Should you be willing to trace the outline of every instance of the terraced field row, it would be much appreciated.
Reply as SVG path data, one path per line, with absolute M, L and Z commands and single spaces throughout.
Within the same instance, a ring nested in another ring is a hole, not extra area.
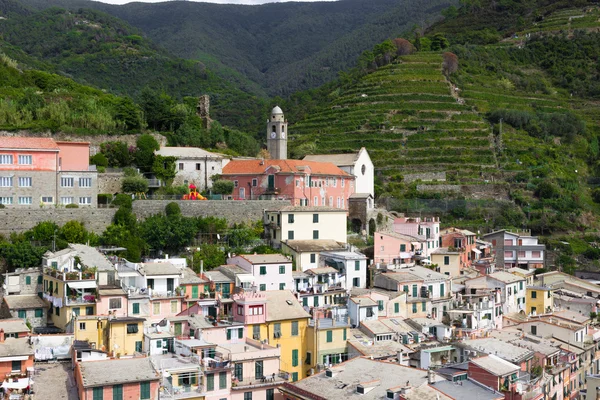
M 360 82 L 352 87 L 342 91 L 326 108 L 290 128 L 295 146 L 314 143 L 320 153 L 337 153 L 357 150 L 361 147 L 367 147 L 377 168 L 383 175 L 394 175 L 403 171 L 424 170 L 442 171 L 452 169 L 471 177 L 483 169 L 492 169 L 496 167 L 495 157 L 490 141 L 489 125 L 469 106 L 459 103 L 452 93 L 451 88 L 441 71 L 441 53 L 421 53 L 403 57 L 400 62 L 385 67 L 364 77 Z

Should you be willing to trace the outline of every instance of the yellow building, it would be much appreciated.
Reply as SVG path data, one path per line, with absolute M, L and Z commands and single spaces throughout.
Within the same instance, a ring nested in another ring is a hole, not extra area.
M 348 357 L 347 352 L 347 338 L 350 327 L 348 321 L 340 321 L 329 318 L 310 320 L 307 329 L 306 342 L 307 350 L 304 358 L 307 368 L 311 368 L 313 373 L 323 370 L 327 366 L 331 364 L 336 364 L 347 361 Z
M 116 357 L 128 355 L 132 355 L 137 352 L 140 353 L 143 351 L 143 325 L 144 319 L 131 317 L 113 318 L 102 316 L 87 315 L 85 316 L 77 316 L 74 320 L 74 340 L 88 341 L 93 347 L 107 352 L 112 356 Z
M 550 287 L 544 286 L 528 286 L 526 289 L 526 314 L 537 315 L 550 313 L 554 311 L 553 291 Z
M 437 265 L 437 270 L 441 273 L 452 277 L 456 277 L 460 276 L 461 266 L 461 252 L 447 248 L 439 248 L 432 252 L 431 253 L 431 263 Z
M 255 337 L 267 340 L 270 346 L 279 346 L 281 350 L 280 369 L 288 373 L 290 381 L 296 381 L 307 376 L 311 366 L 306 364 L 306 339 L 308 323 L 310 316 L 303 308 L 291 291 L 285 290 L 281 291 L 265 291 L 266 300 L 266 322 L 248 326 L 247 335 L 251 338 Z
M 95 273 L 90 271 L 80 272 L 62 272 L 58 270 L 49 268 L 45 268 L 43 278 L 44 289 L 43 290 L 43 297 L 49 304 L 48 315 L 55 326 L 61 329 L 66 329 L 67 325 L 71 322 L 74 316 L 81 315 L 92 315 L 96 314 L 96 290 L 97 286 Z

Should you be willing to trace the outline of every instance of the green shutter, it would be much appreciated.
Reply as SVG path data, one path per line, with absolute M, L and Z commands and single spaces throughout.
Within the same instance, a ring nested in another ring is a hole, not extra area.
M 226 334 L 227 340 L 231 340 L 231 329 L 227 329 L 226 332 Z
M 197 285 L 193 285 L 195 286 L 192 286 L 192 297 L 193 299 L 197 299 L 199 296 L 199 287 Z
M 206 390 L 209 391 L 213 391 L 214 389 L 214 374 L 209 374 L 207 375 L 206 376 L 206 386 L 207 386 Z
M 293 367 L 297 367 L 298 365 L 298 351 L 297 349 L 293 349 L 292 352 L 292 365 Z
M 243 328 L 239 328 L 238 331 L 238 339 L 242 339 L 243 337 Z
M 312 299 L 314 299 L 314 305 L 315 307 L 319 306 L 319 300 L 318 296 L 316 296 Z
M 383 300 L 378 300 L 378 310 L 381 311 L 384 309 L 384 304 Z
M 326 333 L 327 337 L 327 342 L 330 343 L 333 341 L 333 334 L 332 330 L 328 330 Z
M 356 260 L 358 261 L 355 261 L 355 271 L 359 271 L 360 269 L 360 261 Z
M 265 275 L 267 274 L 266 267 L 267 266 L 260 266 L 260 275 Z
M 132 309 L 133 313 L 134 314 L 139 314 L 140 312 L 140 304 L 138 303 L 133 303 L 133 307 L 132 305 L 133 311 Z
M 298 325 L 298 321 L 292 321 L 291 328 L 291 335 L 294 336 L 298 336 L 299 332 Z
M 417 313 L 417 305 L 418 304 L 414 303 L 412 305 L 412 311 L 413 313 Z
M 426 311 L 426 302 L 422 302 L 422 311 Z
M 302 302 L 303 306 L 307 307 L 308 305 L 308 299 L 307 297 L 303 297 Z
M 42 284 L 43 282 L 43 277 L 41 274 L 39 277 L 38 275 L 37 282 L 38 284 Z
M 418 289 L 417 285 L 413 285 L 412 288 L 412 297 L 418 297 Z
M 18 318 L 25 319 L 26 317 L 26 311 L 24 310 L 18 310 Z
M 93 400 L 102 400 L 104 399 L 103 392 L 103 387 L 94 387 L 93 390 Z
M 395 313 L 399 313 L 399 303 L 395 303 L 394 306 L 394 311 Z
M 123 400 L 123 385 L 113 385 L 113 390 L 112 388 L 113 394 L 113 400 Z
M 219 375 L 219 389 L 226 389 L 227 387 L 227 373 L 225 372 L 220 372 Z
M 30 276 L 26 276 L 26 284 L 29 285 L 31 284 L 31 278 Z
M 298 381 L 298 374 L 297 372 L 293 372 L 292 375 L 292 382 L 294 382 Z
M 35 316 L 36 318 L 40 318 L 43 317 L 43 310 L 41 309 L 35 309 Z
M 440 286 L 440 297 L 444 297 L 445 295 L 445 285 L 442 283 Z
M 347 330 L 345 327 L 343 330 L 343 340 L 346 341 L 347 339 Z

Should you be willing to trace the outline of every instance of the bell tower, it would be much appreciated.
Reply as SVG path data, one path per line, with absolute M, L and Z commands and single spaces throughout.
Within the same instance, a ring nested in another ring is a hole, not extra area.
M 270 118 L 267 122 L 267 149 L 272 159 L 287 159 L 287 122 L 284 117 L 283 110 L 278 106 L 276 106 L 272 109 Z

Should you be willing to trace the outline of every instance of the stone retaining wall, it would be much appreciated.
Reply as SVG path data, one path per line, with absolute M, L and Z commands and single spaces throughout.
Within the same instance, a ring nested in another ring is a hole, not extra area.
M 21 232 L 29 230 L 39 223 L 45 221 L 52 221 L 61 226 L 72 220 L 77 220 L 83 223 L 87 230 L 101 234 L 112 221 L 114 215 L 117 209 L 113 208 L 100 209 L 96 208 L 82 208 L 76 209 L 54 208 L 26 209 L 28 208 L 8 208 L 6 209 L 0 209 L 0 234 L 7 236 L 14 232 Z

